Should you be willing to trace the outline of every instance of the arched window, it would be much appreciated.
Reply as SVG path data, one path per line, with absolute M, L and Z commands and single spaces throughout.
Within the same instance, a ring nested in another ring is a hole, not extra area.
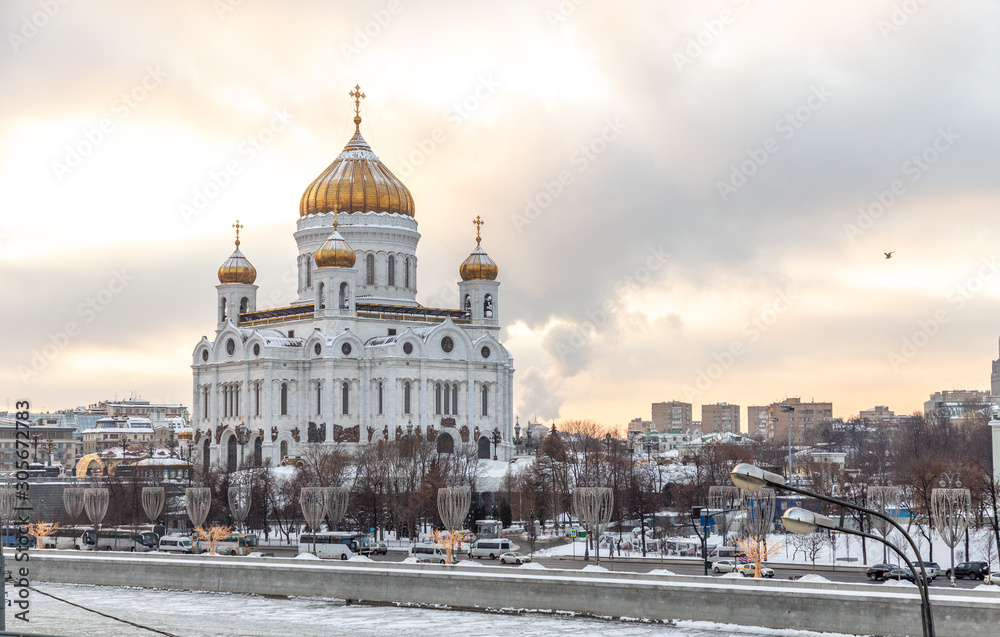
M 342 282 L 340 286 L 339 297 L 339 309 L 349 309 L 349 287 L 347 282 Z
M 395 257 L 391 254 L 388 258 L 387 275 L 387 286 L 395 286 Z
M 225 298 L 220 298 L 220 306 L 219 323 L 225 323 L 227 316 L 227 302 Z
M 254 466 L 258 467 L 262 466 L 262 438 L 258 436 L 254 442 L 253 461 Z
M 318 309 L 325 309 L 324 294 L 324 284 L 320 283 L 318 286 L 317 297 Z
M 313 259 L 312 254 L 308 255 L 305 255 L 306 281 L 306 288 L 311 287 L 311 274 Z
M 441 400 L 442 389 L 440 383 L 435 385 L 435 414 L 438 415 L 442 414 L 441 409 L 442 405 Z
M 317 383 L 316 386 L 316 415 L 322 415 L 322 388 L 321 384 Z
M 490 459 L 490 439 L 485 435 L 480 437 L 477 446 L 477 455 L 478 459 Z
M 449 384 L 445 383 L 443 386 L 443 415 L 449 415 Z
M 288 415 L 288 390 L 287 383 L 282 383 L 280 387 L 280 415 L 284 416 Z
M 279 462 L 288 456 L 288 442 L 283 440 L 280 444 L 280 457 Z
M 489 402 L 489 389 L 485 382 L 482 386 L 482 416 L 489 416 L 488 400 Z
M 233 472 L 237 470 L 237 444 L 235 436 L 230 436 L 227 445 L 227 472 Z
M 403 413 L 408 415 L 411 414 L 411 386 L 409 382 L 405 382 L 404 385 L 404 400 Z
M 404 265 L 405 269 L 404 274 L 404 286 L 406 289 L 410 289 L 410 261 L 407 256 L 404 261 Z
M 452 415 L 458 415 L 458 384 L 452 386 Z
M 349 384 L 346 380 L 342 384 L 342 415 L 349 415 L 350 412 L 349 407 Z
M 368 254 L 366 257 L 366 285 L 375 285 L 375 258 L 373 254 Z
M 379 415 L 383 414 L 383 401 L 384 397 L 383 392 L 384 387 L 382 381 L 380 381 L 378 387 L 378 413 Z
M 463 309 L 467 312 L 471 312 L 471 299 L 470 295 L 466 294 L 464 298 L 464 300 Z
M 258 382 L 254 384 L 254 415 L 259 418 L 260 415 L 260 383 Z
M 446 432 L 441 434 L 438 436 L 437 447 L 437 453 L 454 453 L 454 440 L 452 436 Z
M 211 436 L 204 441 L 203 448 L 202 454 L 203 456 L 203 475 L 207 476 L 210 470 Z
M 493 302 L 492 295 L 486 293 L 484 301 L 484 318 L 493 318 L 494 311 L 493 306 Z
M 209 389 L 207 386 L 203 388 L 203 418 L 208 419 L 209 415 L 209 400 L 210 398 Z
M 241 314 L 245 313 L 249 311 L 249 301 L 247 297 L 242 297 L 240 304 L 240 312 Z

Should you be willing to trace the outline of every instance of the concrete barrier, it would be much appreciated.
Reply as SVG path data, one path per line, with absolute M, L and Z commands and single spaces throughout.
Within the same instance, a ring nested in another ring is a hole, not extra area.
M 695 620 L 784 629 L 797 629 L 865 635 L 920 636 L 919 597 L 915 588 L 858 584 L 824 583 L 569 570 L 430 565 L 381 562 L 332 562 L 300 559 L 81 553 L 70 551 L 33 551 L 30 557 L 31 581 L 275 595 L 315 596 L 376 603 L 398 603 L 447 606 L 457 609 L 563 611 L 610 617 L 626 617 L 659 620 Z M 937 637 L 965 637 L 982 634 L 985 627 L 1000 625 L 1000 586 L 996 591 L 931 589 Z

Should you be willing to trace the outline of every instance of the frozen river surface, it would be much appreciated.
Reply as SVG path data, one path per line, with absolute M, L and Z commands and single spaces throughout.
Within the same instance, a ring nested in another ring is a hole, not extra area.
M 598 635 L 610 637 L 728 637 L 732 635 L 755 635 L 775 637 L 796 637 L 819 634 L 800 631 L 759 629 L 691 622 L 675 625 L 603 620 L 585 617 L 534 613 L 517 615 L 400 607 L 345 605 L 342 601 L 312 598 L 269 598 L 260 596 L 41 583 L 36 588 L 72 603 L 160 631 L 159 633 L 116 621 L 35 592 L 31 596 L 30 625 L 13 619 L 8 608 L 8 630 L 74 637 L 150 636 L 164 633 L 178 637 L 265 636 L 328 637 L 332 636 L 373 637 L 510 635 L 520 637 L 551 637 L 585 635 Z

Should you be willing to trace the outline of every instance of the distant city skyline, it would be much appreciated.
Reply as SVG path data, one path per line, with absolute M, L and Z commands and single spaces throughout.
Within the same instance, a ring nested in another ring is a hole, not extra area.
M 7 52 L 2 66 L 0 187 L 0 280 L 7 302 L 0 335 L 2 398 L 31 400 L 33 409 L 60 410 L 134 392 L 155 402 L 192 404 L 192 343 L 214 331 L 216 270 L 232 251 L 232 223 L 242 221 L 241 249 L 260 271 L 258 306 L 277 307 L 296 299 L 294 230 L 300 196 L 353 134 L 351 88 L 365 90 L 362 132 L 380 158 L 412 191 L 420 233 L 418 301 L 428 306 L 458 307 L 453 290 L 481 214 L 483 246 L 500 267 L 502 340 L 516 361 L 514 409 L 523 422 L 589 418 L 610 426 L 649 417 L 651 402 L 765 405 L 789 396 L 832 402 L 837 418 L 884 404 L 900 415 L 918 411 L 933 392 L 949 389 L 989 390 L 1000 327 L 1000 226 L 996 221 L 1000 136 L 997 97 L 1000 7 L 986 3 L 921 4 L 901 25 L 893 23 L 894 0 L 777 7 L 748 2 L 613 5 L 518 1 L 457 11 L 451 2 L 383 4 L 243 3 L 219 13 L 211 3 L 180 2 L 167 11 L 103 1 L 64 5 L 37 26 L 38 2 L 15 0 L 0 7 Z

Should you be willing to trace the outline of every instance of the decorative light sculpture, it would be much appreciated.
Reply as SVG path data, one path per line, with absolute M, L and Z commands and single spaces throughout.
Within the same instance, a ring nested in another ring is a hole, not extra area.
M 954 548 L 961 538 L 969 524 L 971 504 L 971 494 L 969 489 L 959 488 L 934 488 L 932 492 L 931 506 L 933 523 L 945 544 L 949 546 L 951 555 L 951 579 L 954 586 L 955 574 Z
M 447 556 L 447 563 L 452 564 L 452 550 L 456 544 L 455 529 L 461 529 L 471 504 L 471 488 L 466 486 L 438 488 L 437 500 L 438 512 L 444 526 L 449 529 L 449 536 Z
M 109 499 L 109 490 L 105 488 L 92 487 L 85 490 L 84 497 L 84 508 L 89 519 L 95 528 L 95 550 L 99 549 L 99 525 L 106 515 Z
M 163 510 L 165 502 L 165 489 L 162 487 L 143 487 L 141 494 L 142 505 L 145 513 L 149 521 L 153 523 L 158 519 Z
M 321 487 L 302 487 L 300 491 L 300 497 L 299 501 L 303 517 L 313 535 L 314 555 L 316 548 L 315 535 L 326 511 L 326 501 L 325 488 Z
M 85 489 L 77 487 L 71 487 L 63 489 L 63 501 L 65 510 L 71 521 L 77 520 L 83 511 L 84 505 L 84 495 Z
M 331 525 L 332 530 L 336 530 L 337 526 L 343 518 L 346 512 L 350 491 L 347 487 L 325 487 L 325 499 L 326 513 Z
M 211 501 L 211 490 L 207 487 L 190 487 L 185 490 L 185 502 L 186 512 L 193 528 L 202 527 L 209 512 Z
M 735 486 L 711 486 L 709 490 L 708 503 L 710 510 L 720 512 L 714 514 L 718 531 L 725 545 L 725 540 L 735 519 L 736 513 L 740 507 L 740 489 Z
M 600 565 L 600 552 L 599 547 L 601 535 L 609 522 L 612 514 L 614 499 L 613 490 L 607 487 L 577 487 L 573 490 L 572 504 L 574 513 L 577 518 L 585 522 L 590 530 L 596 534 L 596 564 Z
M 868 508 L 888 517 L 896 518 L 902 501 L 902 489 L 897 486 L 868 486 L 866 495 Z M 894 530 L 891 524 L 886 520 L 869 515 L 869 522 L 872 529 L 884 539 L 888 539 L 888 535 Z M 884 561 L 888 560 L 887 547 L 883 544 Z
M 235 485 L 229 487 L 227 492 L 229 508 L 232 516 L 237 526 L 241 525 L 247 516 L 251 503 L 251 490 L 249 485 Z

